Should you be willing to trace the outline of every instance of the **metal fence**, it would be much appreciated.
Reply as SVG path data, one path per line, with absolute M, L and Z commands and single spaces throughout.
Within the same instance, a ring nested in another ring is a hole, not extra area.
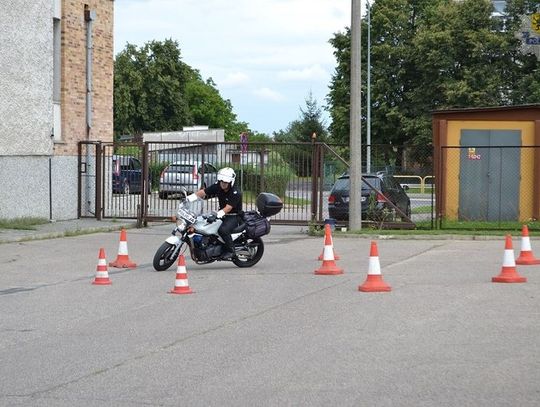
M 328 217 L 328 198 L 330 190 L 341 174 L 348 170 L 349 146 L 318 143 L 203 143 L 162 142 L 135 144 L 112 144 L 96 142 L 81 142 L 79 146 L 79 216 L 102 218 L 137 218 L 141 223 L 160 220 L 170 220 L 175 213 L 179 196 L 163 190 L 164 170 L 174 162 L 191 163 L 201 169 L 193 186 L 205 185 L 203 181 L 212 182 L 216 170 L 224 166 L 233 167 L 237 173 L 237 182 L 242 190 L 245 211 L 254 209 L 257 194 L 262 191 L 275 193 L 284 200 L 284 210 L 273 218 L 273 223 L 306 225 L 323 223 Z M 530 230 L 540 230 L 540 146 L 487 146 L 443 147 L 433 153 L 431 148 L 414 149 L 389 145 L 362 146 L 363 171 L 373 173 L 379 171 L 391 172 L 399 183 L 408 187 L 412 213 L 409 222 L 397 219 L 365 222 L 366 226 L 376 228 L 399 228 L 406 227 L 451 229 L 474 228 L 480 230 L 517 228 L 523 223 L 527 223 Z M 215 210 L 218 203 L 211 200 L 206 202 L 208 211 Z M 346 221 L 338 222 L 337 226 L 347 226 Z M 438 162 L 435 172 L 432 162 Z
M 80 147 L 80 192 L 81 207 L 88 206 L 86 182 L 89 177 L 96 180 L 95 201 L 92 210 L 82 210 L 79 216 L 94 216 L 98 218 L 137 218 L 142 223 L 150 221 L 169 220 L 175 213 L 180 195 L 167 188 L 167 169 L 171 164 L 194 165 L 189 183 L 178 173 L 177 183 L 184 183 L 187 191 L 214 181 L 217 169 L 226 166 L 234 168 L 237 174 L 237 183 L 243 192 L 244 210 L 254 209 L 257 195 L 261 192 L 273 192 L 284 200 L 284 209 L 271 220 L 277 224 L 322 224 L 328 217 L 328 195 L 337 178 L 348 169 L 348 146 L 336 145 L 329 146 L 323 143 L 252 143 L 248 145 L 236 143 L 151 142 L 136 144 L 83 143 Z M 430 165 L 419 164 L 418 152 L 392 146 L 372 145 L 369 149 L 369 172 L 383 171 L 392 172 L 399 182 L 408 185 L 412 209 L 411 221 L 403 221 L 398 218 L 364 222 L 369 227 L 411 227 L 418 222 L 430 225 L 433 221 L 432 173 Z M 217 203 L 210 200 L 206 202 L 208 211 L 216 209 Z M 431 163 L 431 157 L 420 157 L 423 162 Z M 341 221 L 337 226 L 347 226 L 347 221 Z M 363 163 L 368 161 L 365 155 Z M 365 147 L 363 154 L 368 154 Z

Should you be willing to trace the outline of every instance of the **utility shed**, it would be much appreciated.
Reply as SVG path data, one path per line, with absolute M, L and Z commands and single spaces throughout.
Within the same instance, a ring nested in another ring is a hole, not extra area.
M 442 110 L 432 112 L 436 212 L 438 220 L 484 221 L 517 221 L 524 222 L 534 219 L 540 219 L 540 105 L 521 105 L 515 106 Z

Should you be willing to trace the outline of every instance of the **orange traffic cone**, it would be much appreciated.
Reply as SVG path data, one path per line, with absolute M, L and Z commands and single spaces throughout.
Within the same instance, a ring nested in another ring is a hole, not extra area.
M 391 291 L 391 287 L 383 281 L 381 273 L 380 263 L 379 261 L 377 244 L 374 240 L 371 244 L 368 270 L 368 274 L 364 283 L 358 287 L 358 290 L 364 292 L 386 292 Z
M 97 266 L 95 279 L 91 284 L 98 285 L 111 285 L 112 283 L 109 278 L 106 259 L 105 256 L 105 252 L 103 248 L 100 248 L 99 253 L 99 257 Z
M 524 224 L 522 228 L 521 247 L 521 251 L 518 257 L 515 261 L 516 264 L 521 265 L 531 265 L 540 264 L 540 259 L 535 258 L 532 252 L 531 247 L 529 235 L 528 226 Z
M 492 278 L 492 282 L 509 283 L 518 283 L 527 282 L 526 278 L 519 275 L 516 270 L 514 257 L 514 253 L 512 245 L 512 239 L 510 235 L 507 235 L 506 237 L 504 257 L 501 272 L 498 276 Z
M 340 259 L 339 255 L 335 252 L 333 245 L 333 241 L 331 233 L 331 227 L 329 224 L 325 224 L 325 242 L 326 240 L 326 236 L 329 235 L 333 253 L 334 257 L 334 260 L 338 260 Z M 318 258 L 319 261 L 324 259 L 324 247 L 323 245 L 323 249 L 321 253 Z
M 174 288 L 169 293 L 176 294 L 189 294 L 193 293 L 189 286 L 186 268 L 184 255 L 180 255 L 178 261 L 177 270 L 175 280 L 175 284 Z
M 315 270 L 314 274 L 321 275 L 334 275 L 343 274 L 343 269 L 339 268 L 335 263 L 334 258 L 332 242 L 330 233 L 325 233 L 325 242 L 324 244 L 322 264 L 320 268 Z
M 109 263 L 109 266 L 119 268 L 136 268 L 137 265 L 129 259 L 127 241 L 127 234 L 125 229 L 121 229 L 120 240 L 117 258 L 115 261 Z

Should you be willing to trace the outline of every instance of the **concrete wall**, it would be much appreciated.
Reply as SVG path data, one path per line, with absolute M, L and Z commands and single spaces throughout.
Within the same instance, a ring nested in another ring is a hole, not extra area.
M 78 142 L 90 139 L 111 142 L 113 138 L 113 0 L 3 0 L 0 12 L 0 218 L 37 217 L 58 220 L 77 218 L 78 204 L 78 173 L 77 164 Z M 56 130 L 53 140 L 53 16 L 61 17 L 61 103 L 61 135 Z M 86 84 L 87 60 L 85 8 L 94 11 L 95 19 L 92 23 L 92 112 L 91 129 L 87 132 L 86 115 Z M 90 175 L 87 188 L 83 188 L 83 215 L 93 216 L 95 181 Z
M 52 97 L 53 75 L 53 0 L 25 0 L 9 1 L 1 7 L 0 18 L 0 42 L 2 50 L 0 54 L 0 118 L 0 156 L 39 156 L 52 154 L 53 144 L 51 137 L 53 125 L 53 108 Z
M 9 219 L 23 217 L 36 217 L 57 220 L 73 219 L 77 217 L 77 176 L 66 176 L 66 174 L 77 174 L 77 157 L 31 156 L 0 157 L 0 218 Z

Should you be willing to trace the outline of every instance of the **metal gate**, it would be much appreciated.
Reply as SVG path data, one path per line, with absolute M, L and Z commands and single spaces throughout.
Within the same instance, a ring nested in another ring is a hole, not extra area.
M 188 193 L 215 182 L 218 169 L 227 166 L 235 169 L 237 176 L 237 185 L 242 189 L 244 210 L 256 210 L 256 197 L 261 192 L 270 192 L 279 196 L 284 202 L 284 209 L 271 219 L 274 224 L 320 225 L 329 217 L 327 204 L 329 192 L 336 179 L 348 168 L 348 164 L 330 147 L 323 143 L 233 143 L 193 142 L 147 142 L 140 144 L 118 144 L 95 142 L 80 142 L 79 191 L 85 191 L 79 199 L 81 209 L 89 206 L 87 196 L 93 194 L 93 204 L 91 210 L 80 211 L 80 217 L 137 219 L 141 225 L 151 221 L 168 221 L 175 213 L 180 197 L 175 184 L 182 184 Z M 208 211 L 217 210 L 217 202 L 210 200 L 205 203 Z M 169 173 L 174 173 L 175 179 L 171 182 Z M 87 186 L 94 179 L 93 189 Z
M 322 146 L 316 143 L 293 143 L 289 144 L 259 143 L 250 143 L 249 148 L 239 143 L 149 142 L 141 144 L 118 144 L 94 142 L 81 142 L 79 148 L 79 217 L 137 219 L 142 222 L 170 220 L 175 213 L 180 195 L 167 190 L 162 178 L 163 173 L 173 165 L 181 164 L 192 169 L 190 173 L 193 190 L 214 182 L 218 169 L 225 166 L 233 167 L 237 174 L 237 182 L 243 193 L 244 210 L 255 210 L 255 200 L 259 192 L 273 192 L 284 200 L 284 210 L 273 218 L 273 223 L 307 225 L 311 222 L 323 222 L 326 216 L 323 202 L 331 181 L 336 175 L 323 171 Z M 210 200 L 207 204 L 208 211 L 215 210 L 218 205 Z M 341 164 L 341 171 L 346 167 Z

